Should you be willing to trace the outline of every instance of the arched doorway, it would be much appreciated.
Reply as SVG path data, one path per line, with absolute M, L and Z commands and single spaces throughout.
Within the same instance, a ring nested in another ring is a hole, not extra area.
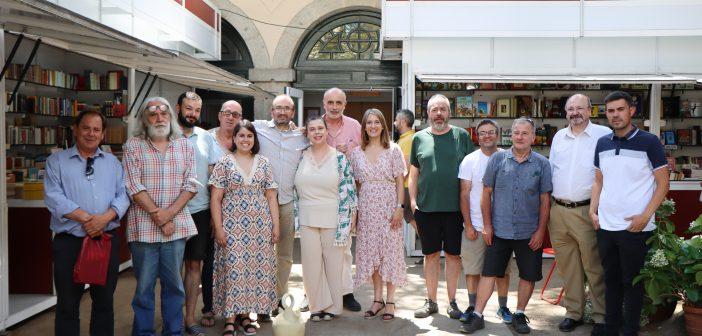
M 251 55 L 243 39 L 236 29 L 228 22 L 225 19 L 221 20 L 222 25 L 221 40 L 221 60 L 208 62 L 229 72 L 242 77 L 248 78 L 249 69 L 253 68 L 253 63 Z M 254 119 L 254 101 L 253 97 L 243 96 L 214 91 L 198 90 L 198 94 L 203 98 L 203 111 L 202 120 L 206 125 L 214 127 L 218 125 L 217 113 L 220 108 L 222 103 L 228 100 L 235 100 L 242 105 L 243 113 L 243 117 L 250 120 Z
M 294 87 L 304 91 L 304 117 L 318 113 L 323 113 L 322 106 L 323 91 L 331 87 L 338 87 L 346 90 L 348 103 L 345 114 L 360 121 L 363 113 L 367 108 L 377 108 L 382 111 L 390 124 L 401 83 L 401 63 L 397 61 L 382 61 L 380 54 L 380 13 L 372 11 L 358 10 L 338 14 L 323 21 L 309 32 L 299 47 L 295 61 L 296 79 Z

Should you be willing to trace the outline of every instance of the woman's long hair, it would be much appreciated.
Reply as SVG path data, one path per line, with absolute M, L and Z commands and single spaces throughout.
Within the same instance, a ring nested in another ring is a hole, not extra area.
M 376 116 L 379 120 L 382 126 L 382 130 L 380 136 L 381 145 L 386 149 L 390 147 L 390 139 L 387 124 L 383 114 L 380 110 L 373 108 L 367 110 L 364 114 L 361 125 L 362 126 L 361 139 L 361 149 L 365 150 L 366 146 L 370 143 L 370 139 L 367 133 L 366 128 L 366 122 L 370 116 Z

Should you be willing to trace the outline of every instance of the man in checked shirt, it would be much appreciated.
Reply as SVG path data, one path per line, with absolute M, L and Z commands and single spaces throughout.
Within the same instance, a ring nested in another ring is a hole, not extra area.
M 187 139 L 182 136 L 175 113 L 166 99 L 159 97 L 145 99 L 137 116 L 140 123 L 133 137 L 128 140 L 124 147 L 125 184 L 128 194 L 133 200 L 128 213 L 127 238 L 132 255 L 133 266 L 137 280 L 136 290 L 132 303 L 134 314 L 132 335 L 154 335 L 154 316 L 155 310 L 154 291 L 156 278 L 160 278 L 163 335 L 181 335 L 183 331 L 183 306 L 185 298 L 184 287 L 180 273 L 187 238 L 197 234 L 196 226 L 185 204 L 197 193 L 194 150 Z

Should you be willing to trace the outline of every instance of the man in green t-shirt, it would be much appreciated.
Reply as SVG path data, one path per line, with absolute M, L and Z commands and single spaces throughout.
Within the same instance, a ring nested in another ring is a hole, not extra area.
M 455 320 L 462 314 L 455 301 L 456 290 L 461 271 L 461 238 L 463 227 L 463 221 L 459 204 L 460 184 L 457 177 L 459 165 L 465 156 L 473 151 L 473 144 L 467 130 L 449 125 L 450 111 L 450 101 L 444 95 L 436 94 L 427 103 L 429 127 L 416 133 L 413 138 L 410 159 L 409 187 L 410 203 L 414 213 L 425 260 L 424 274 L 427 288 L 427 297 L 424 306 L 415 311 L 415 317 L 422 318 L 438 312 L 437 297 L 438 280 L 440 269 L 440 252 L 444 251 L 446 259 L 445 271 L 449 300 L 448 315 Z

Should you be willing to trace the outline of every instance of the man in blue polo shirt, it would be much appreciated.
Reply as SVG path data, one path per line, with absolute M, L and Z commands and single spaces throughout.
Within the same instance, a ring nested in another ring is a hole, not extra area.
M 616 90 L 605 97 L 606 116 L 615 133 L 599 139 L 595 151 L 594 164 L 596 168 L 589 213 L 597 233 L 598 248 L 604 270 L 605 288 L 605 335 L 637 335 L 644 294 L 643 283 L 633 284 L 633 280 L 643 266 L 648 247 L 646 242 L 655 226 L 653 214 L 664 199 L 669 189 L 669 174 L 663 148 L 659 138 L 632 125 L 631 119 L 636 109 L 629 94 Z

